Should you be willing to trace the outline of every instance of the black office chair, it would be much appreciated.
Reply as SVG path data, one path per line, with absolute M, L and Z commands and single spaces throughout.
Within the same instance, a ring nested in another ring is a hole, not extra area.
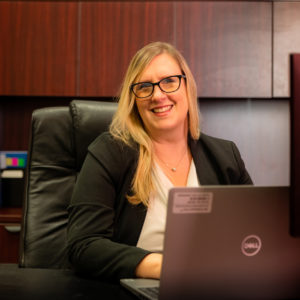
M 35 268 L 69 268 L 70 266 L 67 255 L 67 230 L 68 216 L 67 209 L 77 177 L 87 152 L 88 145 L 101 133 L 107 130 L 117 106 L 117 103 L 75 100 L 70 103 L 70 107 L 57 107 L 38 109 L 32 113 L 31 142 L 28 157 L 28 163 L 26 175 L 26 188 L 23 206 L 23 215 L 20 245 L 20 255 L 19 266 Z

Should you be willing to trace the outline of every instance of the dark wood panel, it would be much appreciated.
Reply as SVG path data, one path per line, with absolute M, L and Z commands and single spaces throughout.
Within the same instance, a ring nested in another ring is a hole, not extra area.
M 3 149 L 3 122 L 4 120 L 3 111 L 4 110 L 0 109 L 0 149 Z M 0 107 L 1 109 L 1 105 Z
M 68 105 L 71 100 L 70 99 L 48 98 L 32 98 L 30 99 L 22 97 L 15 98 L 11 97 L 2 97 L 0 100 L 0 116 L 2 116 L 2 129 L 0 132 L 1 141 L 0 139 L 1 150 L 10 150 L 14 151 L 23 150 L 28 150 L 31 124 L 31 118 L 33 110 L 38 108 L 56 106 L 64 105 Z
M 0 225 L 0 246 L 1 244 L 0 251 L 0 263 L 18 263 L 19 251 L 19 239 L 20 235 L 19 232 L 9 232 L 4 225 Z M 5 225 L 8 226 L 10 225 Z
M 26 2 L 15 2 L 5 1 L 0 3 L 0 94 L 5 95 L 72 95 L 76 95 L 77 47 L 78 19 L 78 3 L 66 2 L 40 2 L 36 1 Z
M 147 43 L 158 40 L 174 43 L 174 37 L 173 25 L 174 25 L 173 3 L 167 2 L 113 2 L 83 2 L 81 5 L 81 22 L 80 75 L 80 96 L 116 96 L 130 60 L 136 51 Z
M 291 174 L 291 201 L 292 223 L 293 233 L 298 236 L 300 236 L 300 54 L 292 55 L 292 87 L 291 110 Z
M 273 97 L 290 97 L 290 62 L 289 58 L 290 54 L 300 52 L 300 2 L 285 2 L 287 3 L 276 2 L 274 5 L 274 80 Z
M 22 215 L 22 208 L 0 208 L 0 224 L 11 224 L 11 223 L 15 224 L 19 224 L 21 223 Z
M 272 29 L 272 4 L 264 2 L 201 2 L 194 2 L 182 1 L 177 3 L 176 18 L 177 45 L 187 59 L 196 78 L 198 89 L 198 96 L 203 97 L 255 97 L 260 98 L 271 97 L 271 76 L 272 70 L 271 51 L 272 39 L 271 35 Z
M 0 208 L 0 246 L 1 244 L 0 251 L 0 263 L 18 263 L 19 251 L 19 242 L 20 234 L 18 230 L 14 232 L 16 230 L 16 226 L 20 227 L 22 215 L 22 208 Z M 13 226 L 14 228 L 10 227 Z

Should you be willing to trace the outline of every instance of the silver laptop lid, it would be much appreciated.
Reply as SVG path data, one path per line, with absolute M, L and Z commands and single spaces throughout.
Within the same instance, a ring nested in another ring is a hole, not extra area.
M 289 187 L 222 186 L 196 188 L 175 188 L 170 191 L 169 197 L 162 272 L 160 288 L 160 299 L 204 299 L 211 298 L 262 299 L 266 298 L 277 299 L 300 298 L 300 239 L 291 237 L 289 233 Z

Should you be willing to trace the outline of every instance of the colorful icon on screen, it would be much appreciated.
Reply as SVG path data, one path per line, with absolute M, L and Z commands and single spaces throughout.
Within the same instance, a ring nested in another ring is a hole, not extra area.
M 12 168 L 26 168 L 27 158 L 27 152 L 23 151 L 1 151 L 0 154 L 0 167 L 1 169 Z
M 15 167 L 24 168 L 25 166 L 25 160 L 22 158 L 18 158 L 14 157 L 16 158 L 6 158 L 6 166 L 9 167 Z

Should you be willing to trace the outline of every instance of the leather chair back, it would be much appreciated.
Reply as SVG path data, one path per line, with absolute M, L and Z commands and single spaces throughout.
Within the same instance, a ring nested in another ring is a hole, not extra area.
M 75 153 L 76 163 L 76 170 L 79 171 L 87 153 L 87 148 L 90 143 L 100 134 L 105 131 L 107 131 L 117 107 L 117 103 L 111 102 L 105 102 L 85 101 L 75 100 L 70 103 L 70 110 L 73 122 L 73 137 Z
M 19 263 L 20 267 L 43 268 L 69 268 L 70 266 L 67 255 L 67 231 L 68 217 L 67 208 L 70 201 L 77 176 L 87 152 L 87 147 L 98 135 L 107 130 L 117 106 L 116 103 L 74 100 L 70 103 L 70 107 L 56 107 L 39 109 L 34 111 L 32 116 L 31 137 L 26 175 L 25 196 L 23 206 L 23 215 L 20 245 L 20 258 Z

